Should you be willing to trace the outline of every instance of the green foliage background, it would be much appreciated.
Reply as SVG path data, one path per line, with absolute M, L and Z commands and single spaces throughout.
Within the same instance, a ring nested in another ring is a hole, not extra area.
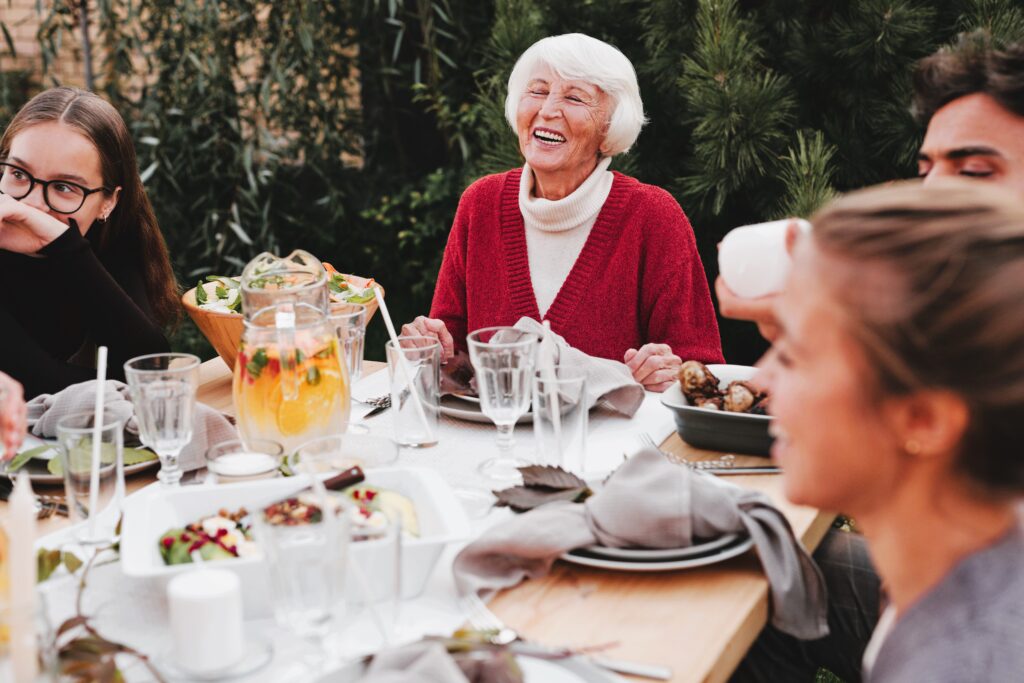
M 737 225 L 789 215 L 806 215 L 836 192 L 913 174 L 920 133 L 909 112 L 909 75 L 915 61 L 954 39 L 958 32 L 983 26 L 1005 41 L 1024 38 L 1024 11 L 1013 0 L 841 0 L 815 3 L 796 0 L 153 0 L 93 0 L 89 16 L 99 29 L 95 88 L 116 104 L 133 128 L 145 180 L 183 285 L 209 273 L 235 272 L 258 251 L 306 248 L 343 270 L 374 276 L 385 285 L 396 321 L 427 311 L 445 240 L 461 192 L 474 178 L 522 163 L 502 110 L 507 77 L 519 53 L 540 37 L 579 30 L 617 45 L 635 64 L 650 122 L 632 153 L 615 160 L 615 168 L 671 190 L 692 220 L 710 281 L 716 274 L 715 246 L 727 229 Z M 39 78 L 4 67 L 15 46 L 0 36 L 0 126 L 33 93 L 53 82 L 51 66 L 61 43 L 80 39 L 78 2 L 41 2 Z M 724 321 L 722 333 L 728 359 L 750 363 L 763 348 L 751 325 Z M 175 345 L 213 355 L 188 322 L 175 337 Z M 380 358 L 383 333 L 372 326 L 367 355 Z

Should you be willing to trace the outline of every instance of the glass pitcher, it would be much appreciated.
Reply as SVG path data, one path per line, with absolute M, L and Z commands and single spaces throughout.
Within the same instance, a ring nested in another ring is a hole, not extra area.
M 242 313 L 247 320 L 267 307 L 286 303 L 307 304 L 326 312 L 328 304 L 327 274 L 322 264 L 315 256 L 303 250 L 296 250 L 287 256 L 279 257 L 264 251 L 248 263 L 244 269 L 241 278 Z
M 287 454 L 312 438 L 345 432 L 350 412 L 350 388 L 345 363 L 342 359 L 334 331 L 325 313 L 312 304 L 289 302 L 266 307 L 246 319 L 233 379 L 233 396 L 239 432 L 247 444 L 257 439 L 281 442 Z

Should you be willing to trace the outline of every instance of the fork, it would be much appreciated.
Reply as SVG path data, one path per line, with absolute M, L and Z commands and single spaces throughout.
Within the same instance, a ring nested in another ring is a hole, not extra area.
M 371 406 L 374 408 L 362 417 L 364 419 L 373 416 L 391 407 L 391 396 L 390 393 L 381 396 L 364 399 L 355 398 L 356 401 L 365 405 Z
M 782 472 L 781 468 L 776 465 L 754 466 L 735 466 L 735 456 L 731 454 L 726 454 L 714 460 L 691 461 L 657 447 L 649 435 L 641 434 L 640 439 L 643 444 L 654 448 L 671 462 L 688 467 L 690 469 L 714 475 L 759 475 L 778 474 Z
M 485 635 L 492 644 L 502 646 L 509 645 L 518 641 L 525 642 L 516 631 L 505 624 L 489 609 L 477 595 L 471 594 L 461 599 L 461 603 L 467 613 L 467 618 L 473 629 Z M 672 670 L 667 667 L 612 659 L 593 655 L 575 655 L 585 658 L 595 665 L 614 672 L 658 680 L 671 680 Z M 570 655 L 571 651 L 567 649 L 530 645 L 531 649 L 539 655 L 543 654 L 552 655 L 564 654 Z M 521 654 L 528 654 L 527 650 Z

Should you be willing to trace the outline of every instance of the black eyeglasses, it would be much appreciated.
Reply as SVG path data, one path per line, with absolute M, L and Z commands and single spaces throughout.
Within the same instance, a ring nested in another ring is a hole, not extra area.
M 24 169 L 10 163 L 0 162 L 0 193 L 6 194 L 18 200 L 28 196 L 37 184 L 42 185 L 44 201 L 50 209 L 61 214 L 73 214 L 80 209 L 89 195 L 102 191 L 110 193 L 111 189 L 104 186 L 90 189 L 69 181 L 61 180 L 41 180 L 34 177 Z

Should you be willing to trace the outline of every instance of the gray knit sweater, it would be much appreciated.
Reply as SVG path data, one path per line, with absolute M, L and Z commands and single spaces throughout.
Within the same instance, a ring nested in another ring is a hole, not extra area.
M 865 672 L 865 683 L 955 683 L 979 681 L 1024 681 L 1024 527 L 1017 526 L 995 544 L 962 560 L 936 587 L 900 617 L 883 643 L 873 667 Z

